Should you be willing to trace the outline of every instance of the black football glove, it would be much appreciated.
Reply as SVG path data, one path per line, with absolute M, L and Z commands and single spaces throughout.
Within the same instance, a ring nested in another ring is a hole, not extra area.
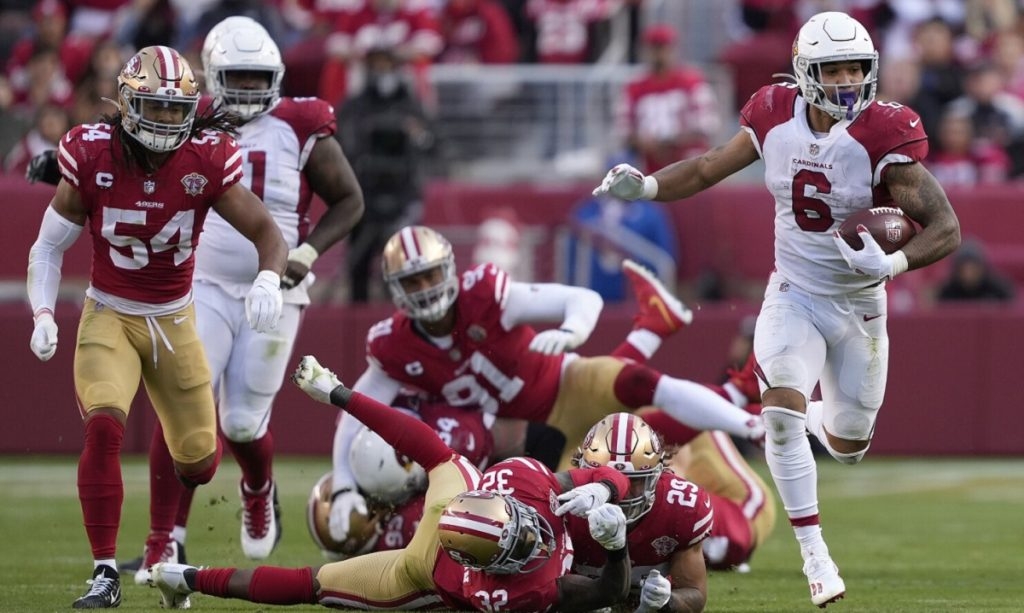
M 30 161 L 25 174 L 25 179 L 31 183 L 41 182 L 53 185 L 57 185 L 61 178 L 57 162 L 57 150 L 48 150 L 33 157 Z

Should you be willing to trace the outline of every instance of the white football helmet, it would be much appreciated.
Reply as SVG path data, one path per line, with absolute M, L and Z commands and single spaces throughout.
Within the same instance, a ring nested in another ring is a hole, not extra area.
M 531 572 L 541 567 L 550 557 L 555 545 L 555 537 L 548 522 L 534 509 L 510 496 L 503 496 L 491 491 L 475 490 L 458 494 L 444 507 L 438 525 L 438 534 L 442 546 L 451 558 L 465 567 L 494 574 L 513 574 Z
M 459 283 L 452 246 L 441 234 L 425 226 L 407 226 L 396 233 L 387 241 L 383 253 L 383 276 L 396 306 L 412 319 L 435 322 L 443 318 L 458 297 Z M 405 291 L 401 282 L 403 278 L 422 273 L 432 269 L 440 269 L 440 281 L 434 286 L 409 293 Z
M 625 474 L 630 480 L 630 493 L 618 503 L 627 518 L 627 525 L 631 525 L 652 509 L 654 502 L 657 484 L 664 467 L 664 452 L 660 438 L 641 417 L 631 413 L 620 412 L 607 416 L 592 427 L 573 456 L 572 463 L 581 468 L 593 468 L 601 466 L 610 466 Z
M 852 120 L 874 100 L 876 94 L 878 71 L 878 54 L 866 29 L 857 20 L 842 12 L 822 12 L 813 16 L 801 28 L 794 42 L 792 63 L 795 76 L 802 95 L 808 103 L 824 111 L 837 120 Z M 853 84 L 854 91 L 831 95 L 821 83 L 821 68 L 823 64 L 844 61 L 859 61 L 863 64 L 864 81 Z
M 200 96 L 199 88 L 189 63 L 174 49 L 164 46 L 150 46 L 140 50 L 126 62 L 118 76 L 118 103 L 122 126 L 126 133 L 151 151 L 166 152 L 178 149 L 190 136 Z M 153 109 L 168 109 L 181 110 L 181 122 L 165 123 L 151 119 Z
M 271 110 L 280 98 L 280 89 L 285 69 L 279 49 L 263 26 L 249 17 L 233 16 L 220 22 L 207 34 L 201 54 L 208 92 L 225 108 L 247 120 Z M 269 86 L 265 89 L 228 88 L 227 74 L 233 71 L 262 72 L 267 74 Z
M 349 452 L 349 462 L 356 484 L 364 495 L 376 502 L 391 505 L 399 505 L 415 494 L 425 490 L 427 483 L 426 473 L 420 465 L 401 455 L 376 433 L 364 426 L 355 437 Z
M 373 549 L 382 531 L 378 514 L 372 510 L 366 515 L 353 510 L 350 517 L 349 537 L 343 543 L 335 540 L 330 536 L 329 519 L 332 491 L 332 473 L 328 472 L 319 479 L 313 487 L 307 502 L 307 526 L 312 538 L 325 557 L 330 560 L 337 560 L 367 553 Z

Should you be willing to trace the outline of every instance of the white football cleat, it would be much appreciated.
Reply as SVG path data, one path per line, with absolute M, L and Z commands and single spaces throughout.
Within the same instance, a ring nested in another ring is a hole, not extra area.
M 183 564 L 167 563 L 158 563 L 151 568 L 148 582 L 150 586 L 158 588 L 161 592 L 162 606 L 168 609 L 189 609 L 191 605 L 189 596 L 193 591 L 187 584 L 184 577 L 185 570 L 199 570 L 195 567 Z
M 250 559 L 261 560 L 269 557 L 281 538 L 279 505 L 277 499 L 276 486 L 272 480 L 259 492 L 251 492 L 243 482 L 239 485 L 243 511 L 240 533 L 240 540 L 244 554 Z
M 812 603 L 820 608 L 824 608 L 829 604 L 837 601 L 843 598 L 845 594 L 845 584 L 839 573 L 838 568 L 829 556 L 808 555 L 803 566 L 803 571 L 809 582 Z

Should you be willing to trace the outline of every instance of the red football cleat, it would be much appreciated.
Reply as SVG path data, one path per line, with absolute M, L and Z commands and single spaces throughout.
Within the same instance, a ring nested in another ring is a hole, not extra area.
M 638 312 L 634 319 L 634 329 L 640 328 L 649 330 L 662 337 L 669 336 L 692 322 L 693 312 L 678 299 L 672 295 L 650 271 L 633 261 L 626 259 L 622 265 L 624 273 L 631 283 L 638 305 Z
M 748 357 L 742 368 L 738 370 L 731 368 L 727 370 L 729 377 L 729 382 L 733 384 L 747 399 L 750 404 L 761 404 L 761 394 L 757 372 L 759 368 L 754 355 L 751 351 Z

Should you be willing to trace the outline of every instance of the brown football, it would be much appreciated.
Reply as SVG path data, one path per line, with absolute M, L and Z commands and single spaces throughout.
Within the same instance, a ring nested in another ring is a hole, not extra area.
M 854 250 L 862 250 L 863 242 L 857 233 L 857 225 L 864 225 L 868 230 L 885 253 L 890 254 L 902 248 L 917 233 L 917 229 L 913 222 L 901 209 L 894 207 L 876 207 L 855 211 L 839 226 L 839 233 Z

